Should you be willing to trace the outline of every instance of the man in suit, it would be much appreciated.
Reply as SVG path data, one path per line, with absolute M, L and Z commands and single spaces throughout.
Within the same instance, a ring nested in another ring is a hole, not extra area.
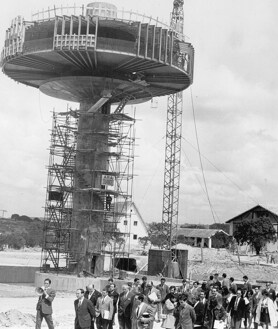
M 231 277 L 229 279 L 230 284 L 230 288 L 233 289 L 234 293 L 236 293 L 237 289 L 237 285 L 234 281 L 234 279 L 235 278 Z
M 189 294 L 183 294 L 180 300 L 179 315 L 179 322 L 178 327 L 181 327 L 181 329 L 193 329 L 193 324 L 195 323 L 196 319 L 196 315 L 193 307 L 191 306 L 187 303 L 188 295 Z
M 208 307 L 208 300 L 207 302 L 205 291 L 201 291 L 200 294 L 200 301 L 203 303 L 204 307 L 204 311 L 203 324 L 204 322 L 205 321 Z
M 135 322 L 135 328 L 140 329 L 146 328 L 146 325 L 148 325 L 148 329 L 152 329 L 155 317 L 155 308 L 151 305 L 144 302 L 145 296 L 140 294 L 137 298 L 137 306 L 133 309 L 132 316 L 132 321 Z
M 180 295 L 184 293 L 187 293 L 188 291 L 188 287 L 187 280 L 185 279 L 182 280 L 182 285 L 178 287 L 177 293 Z
M 119 295 L 117 291 L 116 292 L 116 288 L 115 284 L 111 284 L 110 287 L 109 296 L 113 301 L 113 310 L 112 321 L 110 321 L 109 325 L 109 329 L 112 329 L 113 327 L 115 315 L 117 312 L 117 305 L 119 297 Z
M 244 317 L 245 313 L 245 302 L 243 298 L 242 297 L 242 290 L 238 289 L 236 294 L 237 295 L 232 297 L 227 309 L 228 314 L 230 311 L 231 319 L 231 328 L 234 329 L 239 329 L 241 326 L 242 318 Z
M 97 301 L 98 297 L 102 296 L 101 295 L 101 293 L 95 289 L 93 284 L 89 284 L 86 288 L 87 288 L 86 293 L 85 291 L 84 298 L 85 298 L 91 301 L 95 308 Z M 91 324 L 91 328 L 89 329 L 94 329 L 94 321 L 95 319 L 93 317 Z
M 105 288 L 102 291 L 102 296 L 99 297 L 96 304 L 96 324 L 98 329 L 108 329 L 108 327 L 112 321 L 113 313 L 113 300 L 112 298 L 108 296 L 108 292 Z
M 245 276 L 247 275 L 243 276 L 244 285 L 243 283 L 243 289 L 247 291 L 245 292 L 250 291 L 252 290 L 252 285 L 249 281 L 247 276 Z
M 52 303 L 55 297 L 56 293 L 51 287 L 51 280 L 49 279 L 45 279 L 44 282 L 44 287 L 42 287 L 43 291 L 42 295 L 39 298 L 36 309 L 37 310 L 36 319 L 36 329 L 40 329 L 41 327 L 42 320 L 45 319 L 49 329 L 54 329 L 54 326 L 52 316 L 53 311 L 52 308 Z
M 156 290 L 157 288 L 160 292 L 161 296 L 161 302 L 163 303 L 165 302 L 165 298 L 166 296 L 169 292 L 169 288 L 167 284 L 165 284 L 166 280 L 163 276 L 160 281 L 162 282 L 160 284 L 156 286 Z
M 92 319 L 95 318 L 95 310 L 94 306 L 91 301 L 85 298 L 84 297 L 84 290 L 82 289 L 77 289 L 76 294 L 77 299 L 74 301 L 75 315 L 76 313 L 75 322 L 75 329 L 90 329 L 91 325 Z
M 274 303 L 276 299 L 276 294 L 275 290 L 271 288 L 271 284 L 270 282 L 266 282 L 266 287 L 265 291 L 269 292 L 268 293 L 268 297 L 273 300 Z
M 205 306 L 201 300 L 201 296 L 199 295 L 196 296 L 192 298 L 194 299 L 192 300 L 194 305 L 194 310 L 196 315 L 196 319 L 194 323 L 194 328 L 199 328 L 201 329 L 203 326 L 204 320 Z
M 127 285 L 123 285 L 122 288 L 122 294 L 121 292 L 119 296 L 118 309 L 118 315 L 119 329 L 131 329 L 131 317 L 132 305 L 134 297 L 134 293 L 130 291 L 129 287 Z

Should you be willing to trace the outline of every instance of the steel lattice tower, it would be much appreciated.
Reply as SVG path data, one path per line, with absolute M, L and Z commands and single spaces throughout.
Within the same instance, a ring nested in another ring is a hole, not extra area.
M 183 95 L 181 91 L 177 93 L 168 95 L 167 110 L 166 137 L 165 158 L 164 180 L 163 201 L 163 209 L 162 218 L 164 241 L 164 248 L 169 251 L 174 243 L 175 245 L 176 237 L 176 233 L 178 221 L 179 199 L 180 171 L 181 144 L 182 128 Z M 174 0 L 173 6 L 173 10 L 171 14 L 171 26 L 176 32 L 177 38 L 182 42 L 184 37 L 183 32 L 184 13 L 183 8 L 184 0 Z M 184 58 L 186 62 L 185 50 L 181 46 L 180 51 L 181 55 L 184 51 Z M 190 70 L 193 71 L 193 64 Z
M 175 232 L 177 227 L 178 217 L 179 195 L 180 169 L 180 155 L 181 145 L 182 123 L 182 108 L 183 100 L 182 93 L 177 93 L 169 96 L 167 106 L 167 117 L 165 159 L 164 179 L 163 202 L 163 213 L 162 218 L 163 228 L 163 232 L 165 236 L 165 241 L 164 245 L 167 250 L 170 250 L 174 242 L 176 236 Z

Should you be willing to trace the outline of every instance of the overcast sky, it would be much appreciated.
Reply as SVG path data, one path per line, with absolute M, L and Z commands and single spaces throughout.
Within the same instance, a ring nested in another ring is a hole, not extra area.
M 203 158 L 204 173 L 211 203 L 215 211 L 215 221 L 222 222 L 258 204 L 278 212 L 277 194 L 278 182 L 278 131 L 277 127 L 278 117 L 278 82 L 277 78 L 278 44 L 278 33 L 277 24 L 278 0 L 184 0 L 185 23 L 184 31 L 195 48 L 195 58 L 194 81 L 192 87 L 184 92 L 183 138 L 182 145 L 180 199 L 180 211 L 179 222 L 213 223 L 214 221 L 204 189 L 201 167 L 196 149 L 196 142 L 192 109 L 194 105 L 200 148 Z M 61 101 L 45 96 L 36 89 L 19 84 L 0 73 L 0 98 L 1 102 L 0 123 L 0 208 L 9 211 L 4 215 L 9 216 L 14 213 L 43 217 L 47 176 L 46 166 L 48 162 L 51 121 L 51 112 L 54 107 L 58 111 L 66 110 L 67 102 Z M 156 108 L 152 107 L 150 102 L 136 107 L 137 117 L 136 129 L 138 138 L 136 152 L 134 191 L 134 200 L 146 221 L 161 221 L 162 211 L 162 196 L 166 123 L 166 98 L 160 98 Z M 54 4 L 73 4 L 69 1 L 10 0 L 1 8 L 0 31 L 0 45 L 4 44 L 5 30 L 9 27 L 11 19 L 21 14 L 28 21 L 31 17 L 31 13 Z M 111 2 L 121 8 L 130 9 L 169 21 L 173 1 L 159 0 L 116 0 Z M 83 4 L 79 0 L 75 4 Z M 78 108 L 78 104 L 72 106 Z

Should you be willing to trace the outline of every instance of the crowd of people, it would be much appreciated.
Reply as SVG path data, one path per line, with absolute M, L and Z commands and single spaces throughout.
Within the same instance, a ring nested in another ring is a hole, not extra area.
M 113 329 L 117 317 L 119 329 L 153 329 L 154 322 L 161 323 L 161 328 L 170 329 L 225 329 L 237 329 L 242 328 L 246 329 L 262 327 L 268 329 L 277 325 L 277 312 L 276 293 L 270 282 L 266 282 L 265 286 L 255 286 L 250 283 L 247 276 L 243 276 L 243 284 L 237 285 L 232 277 L 228 278 L 224 272 L 220 280 L 217 272 L 201 283 L 184 279 L 181 286 L 168 286 L 164 277 L 160 278 L 160 284 L 155 285 L 144 276 L 141 280 L 137 278 L 121 287 L 119 292 L 112 278 L 101 292 L 97 291 L 92 284 L 83 289 L 77 289 L 76 294 L 77 298 L 74 302 L 75 314 L 75 329 Z M 37 324 L 36 329 L 40 329 L 41 322 L 44 317 L 49 328 L 53 329 L 52 312 L 51 305 L 56 293 L 50 287 L 51 281 L 47 278 L 44 285 L 48 287 L 39 299 L 37 310 Z M 45 302 L 48 314 L 44 314 Z

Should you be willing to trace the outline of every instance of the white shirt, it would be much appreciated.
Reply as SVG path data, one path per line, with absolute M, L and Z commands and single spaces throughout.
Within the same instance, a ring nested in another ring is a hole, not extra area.
M 143 302 L 141 302 L 141 303 L 138 307 L 136 313 L 137 317 L 140 313 L 143 305 Z
M 84 299 L 84 297 L 83 297 L 79 299 L 78 306 L 79 308 L 81 306 Z
M 94 292 L 94 291 L 90 292 L 89 291 L 88 298 L 89 300 L 92 296 Z

